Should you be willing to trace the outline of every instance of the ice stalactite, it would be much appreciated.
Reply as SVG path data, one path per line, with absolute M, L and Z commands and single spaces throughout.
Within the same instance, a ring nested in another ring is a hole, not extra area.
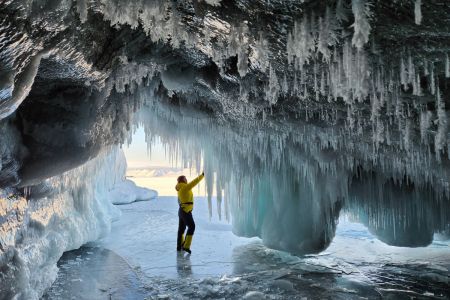
M 304 65 L 309 62 L 310 57 L 315 50 L 315 46 L 317 35 L 317 29 L 313 23 L 315 17 L 310 17 L 306 14 L 300 21 L 296 21 L 293 28 L 292 32 L 288 34 L 286 48 L 288 62 L 294 64 L 295 68 L 301 71 Z
M 445 148 L 446 144 L 448 128 L 448 119 L 447 114 L 445 110 L 445 104 L 442 98 L 441 92 L 437 86 L 436 97 L 436 105 L 437 121 L 436 119 L 437 127 L 437 132 L 435 136 L 435 144 L 434 142 L 435 148 L 436 157 L 439 161 L 441 158 L 441 152 L 443 152 Z M 450 151 L 448 148 L 447 151 Z
M 328 5 L 325 10 L 325 14 L 323 17 L 319 17 L 319 31 L 317 43 L 317 49 L 319 53 L 321 53 L 325 62 L 329 62 L 331 58 L 332 51 L 332 47 L 337 44 L 338 40 L 337 28 L 339 28 L 337 18 L 334 14 L 331 8 Z
M 373 156 L 371 142 L 361 142 L 356 134 L 351 140 L 359 142 L 355 144 L 348 139 L 345 144 L 331 128 L 326 129 L 306 124 L 299 125 L 297 129 L 280 127 L 268 116 L 262 124 L 241 123 L 242 127 L 219 124 L 205 114 L 196 118 L 178 117 L 178 108 L 159 104 L 157 94 L 146 97 L 147 101 L 137 119 L 145 128 L 147 140 L 159 135 L 169 146 L 170 152 L 183 153 L 184 165 L 194 166 L 199 172 L 202 168 L 198 162 L 198 153 L 203 153 L 204 170 L 210 173 L 207 184 L 211 193 L 214 184 L 224 188 L 223 204 L 230 207 L 234 233 L 240 235 L 261 237 L 266 245 L 298 254 L 316 252 L 326 248 L 333 237 L 337 219 L 342 208 L 357 216 L 378 236 L 388 244 L 417 246 L 429 244 L 433 233 L 442 230 L 449 221 L 448 217 L 440 217 L 439 221 L 431 221 L 433 217 L 448 204 L 449 187 L 444 185 L 437 189 L 436 184 L 431 190 L 428 184 L 448 175 L 448 171 L 431 157 L 423 159 L 415 144 L 411 121 L 406 120 L 402 127 L 402 148 L 410 152 L 409 156 L 392 156 L 393 152 L 384 153 L 381 143 L 390 143 L 392 129 L 380 122 L 382 115 L 376 112 L 375 142 L 380 143 L 378 156 Z M 392 216 L 378 209 L 379 201 L 388 204 L 401 193 L 398 212 L 403 211 L 401 207 L 412 207 L 391 222 Z M 422 117 L 422 134 L 425 141 L 432 132 L 431 127 L 432 112 L 425 113 Z M 406 229 L 415 230 L 414 221 L 418 218 L 428 224 L 415 239 Z M 405 228 L 400 230 L 398 225 L 408 222 Z M 365 192 L 366 185 L 373 188 Z
M 430 91 L 432 95 L 435 95 L 436 89 L 436 85 L 435 80 L 436 82 L 434 71 L 434 65 L 432 62 L 430 69 L 431 67 L 430 76 L 429 74 L 430 81 L 429 88 L 430 86 Z
M 249 29 L 246 23 L 242 23 L 241 25 L 236 28 L 232 26 L 228 41 L 227 57 L 230 57 L 236 55 L 238 60 L 237 64 L 237 68 L 240 76 L 243 77 L 247 74 L 248 70 L 248 51 L 249 47 L 248 40 L 248 33 Z
M 369 40 L 370 30 L 371 32 L 371 27 L 369 19 L 371 17 L 370 4 L 367 0 L 352 0 L 352 10 L 354 15 L 355 21 L 352 26 L 354 30 L 354 33 L 352 39 L 352 43 L 357 49 L 361 50 L 364 46 Z
M 421 0 L 415 0 L 414 7 L 415 24 L 420 25 L 422 21 L 422 15 L 421 4 L 422 6 Z
M 421 139 L 423 143 L 428 143 L 428 131 L 431 125 L 432 113 L 429 111 L 425 111 L 421 113 L 420 118 L 420 129 Z
M 110 76 L 106 82 L 105 90 L 109 90 L 114 86 L 115 91 L 119 93 L 123 93 L 126 91 L 132 92 L 138 86 L 145 85 L 144 80 L 149 80 L 155 76 L 158 73 L 162 71 L 161 67 L 155 64 L 151 63 L 147 63 L 145 64 L 133 62 L 128 62 L 127 56 L 122 56 L 117 59 L 120 61 L 120 65 L 114 73 Z M 168 89 L 170 84 L 167 83 Z
M 407 91 L 409 87 L 408 86 L 408 79 L 407 70 L 404 59 L 403 55 L 401 56 L 400 67 L 400 81 L 402 86 L 405 91 Z
M 347 21 L 349 17 L 349 9 L 346 7 L 345 0 L 338 0 L 336 4 L 336 10 L 335 15 L 336 13 L 336 19 L 339 21 Z
M 423 96 L 423 94 L 421 86 L 421 81 L 420 76 L 421 75 L 417 74 L 416 79 L 414 82 L 413 91 L 413 95 L 419 96 L 419 97 Z
M 446 78 L 450 78 L 450 59 L 448 53 L 446 54 L 445 63 L 445 76 Z
M 314 13 L 310 16 L 304 16 L 300 21 L 296 21 L 292 32 L 288 34 L 287 41 L 287 54 L 288 62 L 293 64 L 296 70 L 299 70 L 303 74 L 307 64 L 312 65 L 314 72 L 314 82 L 313 89 L 316 96 L 316 101 L 318 101 L 319 95 L 325 96 L 328 100 L 333 99 L 336 101 L 338 97 L 342 97 L 346 103 L 350 103 L 356 100 L 363 103 L 368 93 L 368 65 L 366 54 L 363 50 L 354 50 L 348 41 L 344 41 L 343 45 L 339 45 L 337 41 L 338 31 L 342 29 L 336 16 L 331 13 L 331 9 L 327 6 L 324 16 L 316 20 Z M 329 62 L 324 70 L 322 66 L 319 79 L 318 67 L 322 62 L 315 56 L 320 54 L 323 61 Z M 307 92 L 301 98 L 307 100 Z M 326 91 L 329 85 L 329 92 Z M 314 25 L 317 21 L 319 25 Z
M 83 23 L 87 20 L 87 16 L 88 12 L 87 13 L 88 8 L 88 4 L 85 2 L 88 0 L 76 0 L 77 4 L 77 11 L 80 17 L 81 22 Z
M 269 59 L 270 55 L 269 44 L 266 38 L 264 38 L 263 32 L 259 32 L 259 36 L 255 39 L 255 43 L 252 47 L 253 50 L 250 57 L 249 58 L 252 63 L 252 65 L 259 66 L 262 72 L 266 72 L 269 66 L 270 61 Z
M 287 80 L 286 73 L 285 75 L 284 73 L 283 78 L 281 85 L 281 89 L 282 93 L 284 96 L 288 95 L 289 91 L 289 84 Z
M 425 201 L 423 200 L 433 198 L 432 193 L 429 189 L 417 190 L 411 185 L 405 184 L 401 185 L 391 180 L 380 177 L 374 174 L 360 174 L 360 177 L 354 179 L 350 187 L 348 202 L 345 210 L 358 221 L 366 225 L 373 234 L 377 236 L 380 240 L 390 245 L 405 247 L 423 247 L 428 245 L 432 242 L 434 233 L 439 232 L 445 229 L 448 222 L 448 209 L 445 205 L 437 206 L 431 201 Z
M 413 59 L 410 53 L 409 52 L 408 59 L 408 84 L 414 85 L 415 79 L 415 65 L 413 61 Z M 413 92 L 414 94 L 414 91 Z
M 272 66 L 270 66 L 269 71 L 269 80 L 268 85 L 266 88 L 266 100 L 272 105 L 276 104 L 280 95 L 280 89 L 281 89 L 279 81 L 275 71 L 273 70 Z

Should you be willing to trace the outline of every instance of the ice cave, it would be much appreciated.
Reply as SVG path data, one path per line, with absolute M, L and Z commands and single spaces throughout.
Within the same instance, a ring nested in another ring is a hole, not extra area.
M 450 299 L 450 0 L 0 0 L 0 299 Z M 175 185 L 181 174 L 191 180 L 204 171 L 204 179 L 193 189 L 195 208 L 192 212 L 196 225 L 191 254 L 176 249 L 182 199 Z

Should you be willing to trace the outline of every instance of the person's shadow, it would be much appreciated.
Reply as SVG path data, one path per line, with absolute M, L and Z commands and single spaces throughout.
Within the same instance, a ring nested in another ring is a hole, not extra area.
M 177 252 L 177 272 L 180 277 L 190 277 L 192 274 L 192 270 L 190 258 L 190 255 L 185 255 L 185 253 L 183 252 Z

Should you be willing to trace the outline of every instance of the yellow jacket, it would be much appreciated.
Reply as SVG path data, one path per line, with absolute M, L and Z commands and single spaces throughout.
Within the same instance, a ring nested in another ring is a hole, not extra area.
M 192 188 L 196 186 L 204 177 L 204 175 L 200 175 L 189 183 L 178 183 L 175 188 L 176 188 L 178 195 L 178 201 L 181 207 L 185 212 L 189 212 L 193 210 L 193 195 Z

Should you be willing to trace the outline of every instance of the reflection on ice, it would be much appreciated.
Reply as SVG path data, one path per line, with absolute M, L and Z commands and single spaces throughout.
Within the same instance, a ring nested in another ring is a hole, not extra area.
M 199 225 L 194 238 L 192 256 L 175 252 L 176 234 L 176 199 L 172 197 L 162 197 L 148 202 L 139 202 L 121 206 L 122 218 L 113 224 L 112 233 L 97 245 L 111 250 L 95 250 L 93 255 L 70 254 L 73 262 L 68 264 L 65 257 L 60 263 L 62 270 L 50 293 L 66 293 L 61 288 L 69 284 L 70 280 L 83 278 L 81 274 L 91 274 L 88 281 L 73 283 L 81 289 L 103 295 L 108 292 L 113 296 L 122 295 L 124 284 L 129 288 L 128 293 L 144 294 L 146 298 L 171 299 L 208 299 L 215 298 L 238 299 L 290 299 L 319 298 L 350 299 L 392 297 L 396 299 L 412 296 L 422 298 L 432 297 L 443 299 L 450 297 L 449 286 L 450 255 L 448 242 L 435 242 L 426 248 L 404 248 L 389 246 L 376 239 L 363 225 L 351 222 L 345 217 L 340 218 L 336 231 L 336 236 L 326 252 L 299 257 L 265 247 L 259 239 L 246 239 L 235 237 L 231 234 L 231 227 L 213 217 L 212 222 L 208 221 L 208 205 L 204 198 L 198 198 L 194 214 Z M 99 264 L 108 270 L 124 260 L 111 252 L 116 252 L 131 264 L 131 270 L 126 264 L 118 274 L 118 282 L 108 275 L 101 279 L 97 278 Z M 124 273 L 131 273 L 124 283 L 121 279 Z M 97 282 L 95 289 L 91 282 Z M 98 253 L 109 253 L 106 256 Z
M 231 226 L 225 221 L 219 220 L 215 214 L 210 221 L 207 200 L 203 197 L 196 197 L 193 215 L 196 223 L 196 229 L 191 248 L 193 253 L 191 257 L 184 255 L 180 256 L 176 251 L 176 237 L 178 225 L 178 203 L 176 197 L 159 197 L 148 202 L 140 202 L 119 206 L 122 212 L 121 218 L 112 224 L 111 234 L 98 242 L 98 246 L 108 248 L 123 257 L 134 266 L 139 266 L 140 270 L 148 276 L 160 276 L 168 278 L 190 277 L 199 279 L 208 276 L 214 276 L 232 272 L 232 248 L 247 243 L 248 239 L 237 237 L 231 232 Z
M 178 275 L 182 278 L 184 278 L 192 276 L 192 265 L 190 259 L 190 255 L 180 252 L 179 252 L 176 259 L 177 261 L 177 269 Z
M 41 299 L 143 299 L 147 293 L 140 281 L 138 274 L 129 266 L 125 260 L 113 252 L 106 249 L 87 247 L 83 247 L 79 249 L 64 254 L 58 263 L 59 270 L 57 280 Z

